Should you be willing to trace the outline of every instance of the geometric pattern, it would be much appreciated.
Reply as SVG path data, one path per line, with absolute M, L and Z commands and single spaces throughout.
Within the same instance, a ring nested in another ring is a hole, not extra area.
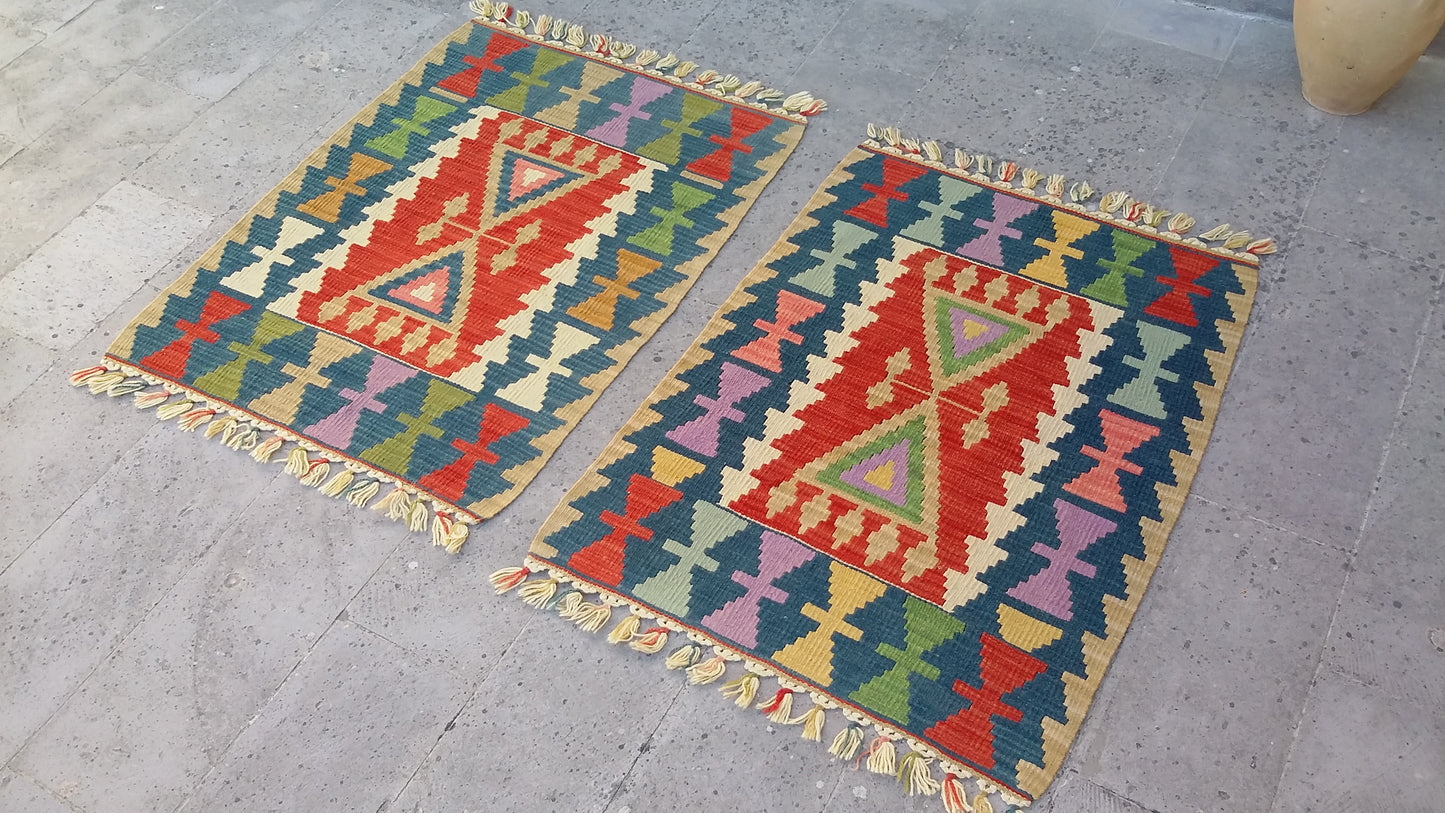
M 699 84 L 677 65 L 626 64 L 624 46 L 606 37 L 585 48 L 564 42 L 581 28 L 529 26 L 531 16 L 486 3 L 482 18 L 459 29 L 310 157 L 125 329 L 108 351 L 106 367 L 166 389 L 142 399 L 145 406 L 179 394 L 162 416 L 188 415 L 186 427 L 211 420 L 228 441 L 267 460 L 285 443 L 301 452 L 295 472 L 330 493 L 363 504 L 399 488 L 383 507 L 408 516 L 421 504 L 446 528 L 492 517 L 527 484 L 621 368 L 672 311 L 800 140 L 804 115 Z M 784 106 L 812 114 L 823 106 L 800 95 Z
M 1199 463 L 1256 288 L 1257 258 L 1157 231 L 1036 192 L 868 141 L 848 156 L 767 256 L 742 282 L 672 373 L 648 399 L 539 531 L 521 578 L 536 571 L 656 621 L 647 642 L 669 629 L 779 681 L 781 687 L 881 733 L 886 751 L 899 741 L 916 753 L 900 777 L 937 759 L 949 775 L 977 777 L 1019 805 L 1038 797 L 1056 774 L 1158 560 Z M 857 754 L 843 731 L 833 750 Z M 690 670 L 696 681 L 708 681 L 705 659 Z M 776 720 L 777 700 L 762 706 Z

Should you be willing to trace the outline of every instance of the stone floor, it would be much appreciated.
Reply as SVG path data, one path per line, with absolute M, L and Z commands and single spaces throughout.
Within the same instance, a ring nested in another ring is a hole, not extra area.
M 91 363 L 113 333 L 313 147 L 467 16 L 452 0 L 0 0 L 0 419 L 0 794 L 4 813 L 139 811 L 939 811 L 938 799 L 906 799 L 894 783 L 848 769 L 811 745 L 553 617 L 490 595 L 484 575 L 518 560 L 543 516 L 872 120 L 1194 213 L 1203 227 L 1223 220 L 1278 239 L 1205 464 L 1151 589 L 1057 783 L 1036 807 L 1048 813 L 1170 811 L 1445 811 L 1445 335 L 1440 305 L 1445 215 L 1445 59 L 1427 56 L 1375 112 L 1347 120 L 1319 114 L 1300 100 L 1288 25 L 1164 0 L 554 0 L 541 10 L 787 89 L 809 89 L 833 102 L 677 313 L 604 397 L 530 489 L 454 558 L 389 522 L 302 490 L 289 477 L 130 408 L 67 387 L 66 373 Z

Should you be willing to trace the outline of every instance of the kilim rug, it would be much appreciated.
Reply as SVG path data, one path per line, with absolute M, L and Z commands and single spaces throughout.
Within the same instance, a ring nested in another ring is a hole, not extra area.
M 288 472 L 331 496 L 378 507 L 455 552 L 472 524 L 497 513 L 528 483 L 620 369 L 665 320 L 799 141 L 807 117 L 825 106 L 805 93 L 791 96 L 583 30 L 580 26 L 482 1 L 473 5 L 480 18 L 460 28 L 295 170 L 120 334 L 99 366 L 77 372 L 71 380 L 114 396 L 134 393 L 137 405 L 265 460 L 284 460 Z
M 1204 450 L 1256 288 L 1257 258 L 1273 246 L 1225 226 L 1185 239 L 1193 221 L 1112 192 L 1086 210 L 1091 188 L 957 151 L 948 167 L 937 144 L 905 140 L 890 127 L 850 154 L 540 530 L 524 567 L 493 573 L 492 581 L 595 632 L 618 620 L 607 639 L 650 654 L 674 646 L 665 663 L 698 684 L 726 680 L 722 693 L 819 741 L 828 717 L 833 754 L 897 776 L 911 793 L 941 793 L 948 811 L 985 810 L 989 793 L 1023 806 L 1043 792 L 1058 770 L 1157 563 Z

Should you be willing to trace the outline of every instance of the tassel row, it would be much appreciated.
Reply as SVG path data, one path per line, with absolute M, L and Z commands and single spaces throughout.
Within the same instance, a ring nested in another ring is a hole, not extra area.
M 696 63 L 682 60 L 673 54 L 661 55 L 655 50 L 638 50 L 636 46 L 596 33 L 590 34 L 580 25 L 546 15 L 533 16 L 530 12 L 515 9 L 508 3 L 489 0 L 472 0 L 470 7 L 483 23 L 551 44 L 558 45 L 621 64 L 635 71 L 644 72 L 671 82 L 703 90 L 721 97 L 776 112 L 805 116 L 815 115 L 827 109 L 827 103 L 807 93 L 785 94 L 781 91 L 712 70 L 699 70 Z
M 1255 255 L 1273 254 L 1278 250 L 1272 239 L 1257 239 L 1247 231 L 1234 229 L 1226 223 L 1193 237 L 1186 236 L 1195 226 L 1195 219 L 1185 214 L 1176 213 L 1136 200 L 1123 190 L 1103 194 L 1097 204 L 1097 212 L 1141 230 L 1172 239 L 1206 247 L 1211 243 L 1218 243 L 1212 248 Z M 1085 182 L 1075 183 L 1065 191 L 1066 181 L 1063 175 L 1048 176 L 1010 161 L 997 161 L 990 156 L 954 149 L 952 168 L 994 185 L 1003 185 L 1057 204 L 1073 204 L 1081 208 L 1094 196 L 1095 190 Z M 870 146 L 889 148 L 915 160 L 949 169 L 943 159 L 943 151 L 937 142 L 905 138 L 897 127 L 881 127 L 869 123 L 867 130 Z M 1042 181 L 1045 185 L 1041 193 L 1036 188 Z

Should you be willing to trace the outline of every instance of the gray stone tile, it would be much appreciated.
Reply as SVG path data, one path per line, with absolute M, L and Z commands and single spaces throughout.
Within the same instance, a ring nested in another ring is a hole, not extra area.
M 185 811 L 325 810 L 381 810 L 393 799 L 464 703 L 468 689 L 442 666 L 353 625 L 337 622 L 272 697 L 255 721 L 236 738 L 217 766 L 180 810 Z
M 64 792 L 69 800 L 88 810 L 173 810 L 216 763 L 229 744 L 258 712 L 407 531 L 378 513 L 360 510 L 341 500 L 329 500 L 285 477 L 272 483 L 246 510 L 247 520 L 231 525 L 156 607 L 12 761 L 19 769 Z
M 95 0 L 32 0 L 23 4 L 18 4 L 6 10 L 6 16 L 20 24 L 47 33 L 51 32 L 73 18 L 95 2 Z
M 1400 698 L 1434 709 L 1445 708 L 1445 569 L 1439 567 L 1445 499 L 1445 408 L 1445 328 L 1437 311 L 1405 401 L 1399 428 L 1392 439 L 1380 487 L 1372 502 L 1370 518 L 1325 651 L 1325 665 Z
M 1033 813 L 1151 813 L 1141 806 L 1083 778 L 1071 771 L 1062 771 L 1049 788 L 1029 810 Z
M 878 75 L 880 70 L 927 80 L 950 54 L 982 0 L 961 0 L 945 3 L 932 0 L 858 0 L 841 18 L 819 45 L 813 56 L 829 55 L 836 61 L 839 78 L 856 86 L 867 77 L 870 85 L 875 82 L 889 89 L 889 95 L 904 89 Z M 836 96 L 840 102 L 854 94 Z
M 1292 16 L 1293 4 L 1292 0 L 1215 0 L 1210 4 L 1221 8 L 1230 9 L 1247 13 L 1265 15 L 1278 19 L 1289 20 Z
M 1283 248 L 1295 232 L 1332 147 L 1328 134 L 1299 127 L 1296 123 L 1281 121 L 1273 128 L 1256 128 L 1227 113 L 1198 116 L 1150 200 L 1171 210 L 1187 212 L 1198 219 L 1198 234 L 1224 221 L 1260 237 L 1274 237 Z
M 666 671 L 656 656 L 645 656 L 624 647 L 609 646 L 601 634 L 589 636 L 552 613 L 538 613 L 453 723 L 405 789 L 386 810 L 414 812 L 427 811 L 564 809 L 581 813 L 600 813 L 643 749 L 675 696 L 690 689 L 679 673 Z M 524 731 L 545 732 L 529 758 L 518 746 L 517 734 Z
M 678 696 L 660 725 L 644 745 L 642 753 L 606 809 L 611 812 L 652 809 L 656 799 L 665 798 L 674 809 L 717 810 L 762 810 L 823 811 L 843 766 L 828 754 L 826 745 L 802 740 L 799 726 L 771 724 L 757 709 L 739 710 L 713 687 L 689 687 Z M 888 778 L 870 775 L 880 803 L 889 794 L 896 802 L 904 796 Z M 760 695 L 777 690 L 773 680 L 764 680 Z M 795 697 L 794 714 L 801 714 L 809 706 Z M 735 756 L 718 760 L 720 747 Z M 750 777 L 746 782 L 735 781 L 738 776 Z
M 0 72 L 0 101 L 5 109 L 14 106 L 15 119 L 0 117 L 0 131 L 25 145 L 65 119 L 84 102 L 120 76 L 124 71 L 212 5 L 215 0 L 170 0 L 164 3 L 135 0 L 99 0 Z
M 634 45 L 640 50 L 651 49 L 664 54 L 674 51 L 681 59 L 697 60 L 698 56 L 684 46 L 699 27 L 718 23 L 732 15 L 723 10 L 723 18 L 711 19 L 724 4 L 719 0 L 638 0 L 628 3 L 585 3 L 586 9 L 575 8 L 570 12 L 549 6 L 546 12 L 554 18 L 581 25 L 589 32 L 604 34 Z M 710 62 L 702 66 L 724 73 L 733 73 L 747 80 L 758 77 L 747 76 L 747 63 L 723 61 L 715 64 Z M 539 7 L 533 10 L 534 15 L 542 11 Z
M 0 432 L 0 457 L 6 464 L 0 467 L 0 492 L 7 496 L 6 510 L 0 512 L 0 571 L 6 567 L 70 507 L 73 502 L 157 424 L 153 414 L 131 408 L 131 401 L 91 395 L 86 389 L 71 388 L 67 378 L 71 371 L 95 364 L 109 341 L 158 291 L 149 287 L 140 291 L 75 348 L 61 353 L 45 350 L 56 360 L 0 411 L 0 420 L 9 426 L 30 427 L 33 431 Z
M 76 502 L 0 574 L 0 680 L 7 688 L 9 712 L 0 719 L 0 757 L 7 758 L 34 733 L 214 542 L 220 530 L 231 524 L 279 470 L 260 467 L 248 457 L 166 425 L 159 425 L 88 490 L 74 492 Z M 84 456 L 92 447 L 81 445 L 70 453 Z
M 0 326 L 50 350 L 62 350 L 75 344 L 135 293 L 210 223 L 210 216 L 201 210 L 122 180 L 0 281 Z
M 20 24 L 5 16 L 0 16 L 0 68 L 2 68 L 45 37 L 41 32 Z
M 0 328 L 0 411 L 6 407 L 37 378 L 54 360 L 55 354 L 52 350 L 18 335 L 4 328 Z
M 212 212 L 254 202 L 297 166 L 292 158 L 299 150 L 304 157 L 333 131 L 313 139 L 318 127 L 341 116 L 343 124 L 438 41 L 426 36 L 443 16 L 402 2 L 365 0 L 344 4 L 309 27 L 266 65 L 209 109 L 136 171 L 131 179 L 144 187 Z M 377 31 L 389 32 L 378 41 Z
M 850 6 L 852 0 L 739 0 L 720 5 L 685 42 L 676 46 L 677 53 L 705 68 L 738 75 L 746 81 L 755 80 L 780 89 L 787 89 L 786 81 L 799 67 Z
M 264 0 L 263 2 L 219 3 L 207 10 L 168 41 L 165 48 L 153 51 L 136 66 L 142 74 L 180 89 L 191 95 L 212 101 L 220 99 L 268 62 L 294 38 L 335 5 L 335 0 Z
M 1437 810 L 1445 796 L 1445 716 L 1439 708 L 1396 698 L 1331 672 L 1323 673 L 1314 687 L 1288 767 L 1280 783 L 1272 810 L 1276 813 L 1322 813 L 1345 810 L 1386 810 L 1425 813 Z
M 7 768 L 0 770 L 0 810 L 28 813 L 74 813 L 74 809 L 29 779 Z
M 1304 228 L 1286 254 L 1267 258 L 1260 274 L 1269 284 L 1260 294 L 1236 367 L 1224 395 L 1218 422 L 1193 492 L 1331 545 L 1351 550 L 1358 539 L 1360 524 L 1438 272 Z
M 1445 258 L 1439 246 L 1439 235 L 1445 220 L 1445 198 L 1440 193 L 1438 180 L 1445 169 L 1445 140 L 1439 137 L 1445 126 L 1445 107 L 1437 103 L 1438 92 L 1445 83 L 1445 60 L 1422 60 L 1396 89 L 1386 95 L 1371 112 L 1343 119 L 1336 149 L 1331 156 L 1304 221 L 1306 225 L 1409 258 L 1437 263 Z
M 1244 22 L 1240 16 L 1193 4 L 1181 2 L 1150 0 L 1122 0 L 1111 23 L 1111 28 L 1116 31 L 1213 59 L 1221 60 L 1228 57 Z
M 345 618 L 394 642 L 420 653 L 473 682 L 491 668 L 529 620 L 532 608 L 511 598 L 498 599 L 485 576 L 500 568 L 519 565 L 529 536 L 496 527 L 502 523 L 495 521 L 476 526 L 462 552 L 452 557 L 430 545 L 430 540 L 418 534 L 410 537 L 380 563 L 380 567 L 346 607 Z
M 68 120 L 0 166 L 0 189 L 5 189 L 8 199 L 16 201 L 8 217 L 0 220 L 0 276 L 8 272 L 146 159 L 196 115 L 204 105 L 203 101 L 129 72 L 82 105 Z
M 1232 50 L 1204 104 L 1204 109 L 1229 113 L 1248 120 L 1256 127 L 1268 129 L 1284 125 L 1294 130 L 1315 131 L 1331 135 L 1339 129 L 1341 118 L 1320 111 L 1307 103 L 1302 96 L 1298 63 L 1295 55 L 1293 31 L 1289 23 L 1255 18 L 1245 22 Z
M 1269 527 L 1228 509 L 1191 498 L 1172 536 L 1144 601 L 1108 673 L 1094 709 L 1065 765 L 1081 777 L 1152 810 L 1262 810 L 1269 806 L 1346 571 L 1347 554 Z
M 836 772 L 826 780 L 831 787 L 831 797 L 822 813 L 875 813 L 882 810 L 891 813 L 937 813 L 942 807 L 938 796 L 905 795 L 900 785 L 893 777 L 874 774 L 849 764 L 840 766 L 841 773 Z M 976 790 L 970 781 L 966 786 L 969 796 Z M 1007 810 L 1006 806 L 994 809 Z
M 1102 192 L 1119 189 L 1139 195 L 1155 188 L 1189 128 L 1221 64 L 1218 60 L 1108 30 L 1100 36 L 1092 51 L 1078 58 L 1071 77 L 1042 124 L 1035 125 L 1031 138 L 1041 171 L 1063 172 L 1071 178 L 1085 179 Z

